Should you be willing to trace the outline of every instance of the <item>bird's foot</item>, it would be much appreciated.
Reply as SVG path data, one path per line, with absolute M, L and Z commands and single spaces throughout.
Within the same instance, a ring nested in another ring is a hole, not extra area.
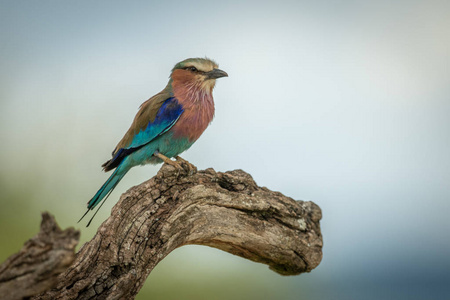
M 162 154 L 158 152 L 153 154 L 155 156 L 159 158 L 165 163 L 166 163 L 172 166 L 179 171 L 185 172 L 189 175 L 191 175 L 197 172 L 197 168 L 193 165 L 187 161 L 178 156 L 175 157 L 177 161 L 174 161 Z
M 188 161 L 184 159 L 179 156 L 175 156 L 176 161 L 180 163 L 182 165 L 187 167 L 189 175 L 191 175 L 197 172 L 197 168 L 196 166 L 192 164 Z
M 153 154 L 153 155 L 161 159 L 163 162 L 168 164 L 172 166 L 180 171 L 184 171 L 184 169 L 181 165 L 181 164 L 176 161 L 173 161 L 169 158 L 162 154 L 158 152 L 156 153 Z

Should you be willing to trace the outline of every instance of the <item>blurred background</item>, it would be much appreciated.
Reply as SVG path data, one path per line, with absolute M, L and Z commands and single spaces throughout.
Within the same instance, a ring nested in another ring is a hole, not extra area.
M 106 219 L 121 193 L 155 175 L 160 166 L 136 167 L 128 173 L 100 211 L 90 228 L 76 222 L 85 211 L 86 203 L 108 177 L 100 168 L 129 126 L 140 104 L 163 88 L 175 63 L 189 57 L 209 57 L 215 59 L 230 76 L 219 80 L 215 90 L 216 118 L 198 142 L 182 156 L 202 169 L 211 167 L 220 172 L 240 168 L 252 174 L 257 183 L 296 199 L 315 201 L 323 210 L 322 230 L 324 238 L 323 261 L 312 273 L 283 278 L 266 267 L 209 247 L 190 246 L 177 249 L 154 269 L 137 299 L 450 299 L 450 203 L 450 1 L 222 1 L 165 2 L 161 1 L 0 1 L 0 166 L 0 262 L 19 250 L 25 241 L 37 233 L 42 210 L 52 212 L 63 229 L 72 225 L 82 231 L 81 244 L 91 239 L 99 225 Z

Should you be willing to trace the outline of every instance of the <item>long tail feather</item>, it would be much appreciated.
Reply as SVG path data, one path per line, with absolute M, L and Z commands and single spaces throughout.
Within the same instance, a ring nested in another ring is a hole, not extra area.
M 87 206 L 88 208 L 85 214 L 80 218 L 79 223 L 83 219 L 90 210 L 93 210 L 103 199 L 103 202 L 92 217 L 86 227 L 88 227 L 100 208 L 111 193 L 120 181 L 125 175 L 128 171 L 130 169 L 122 164 L 117 167 L 117 168 L 89 202 Z
M 112 189 L 110 190 L 106 196 L 102 201 L 102 202 L 89 221 L 86 226 L 86 227 L 90 227 L 89 226 L 96 215 L 100 209 L 106 201 L 107 199 L 110 195 L 115 187 L 118 183 L 117 181 L 116 183 Z

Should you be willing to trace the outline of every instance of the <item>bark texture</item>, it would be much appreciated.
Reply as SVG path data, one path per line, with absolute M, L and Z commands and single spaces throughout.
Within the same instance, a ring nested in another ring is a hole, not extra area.
M 26 242 L 21 250 L 7 259 L 0 267 L 0 299 L 19 299 L 28 298 L 41 293 L 55 287 L 58 281 L 57 276 L 69 267 L 75 259 L 75 248 L 79 240 L 80 232 L 70 228 L 62 231 L 56 223 L 54 217 L 46 213 L 42 213 L 41 231 L 34 237 Z
M 167 255 L 178 247 L 189 244 L 194 244 L 211 246 L 254 261 L 266 264 L 274 271 L 283 275 L 294 275 L 310 271 L 320 263 L 322 256 L 322 239 L 319 223 L 321 216 L 321 209 L 312 202 L 297 201 L 263 187 L 258 187 L 250 175 L 241 170 L 230 171 L 223 173 L 208 169 L 197 172 L 181 172 L 172 166 L 164 164 L 156 176 L 124 193 L 112 210 L 111 216 L 101 225 L 93 239 L 84 245 L 76 255 L 75 259 L 59 276 L 56 285 L 33 299 L 130 299 L 134 298 L 155 266 Z

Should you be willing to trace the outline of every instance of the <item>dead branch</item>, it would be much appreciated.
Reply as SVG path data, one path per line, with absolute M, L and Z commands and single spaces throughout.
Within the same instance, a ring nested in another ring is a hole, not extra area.
M 0 268 L 0 294 L 22 289 L 21 285 L 33 286 L 25 282 L 47 280 L 52 283 L 40 289 L 31 290 L 8 299 L 18 299 L 44 292 L 33 299 L 130 299 L 134 298 L 155 266 L 175 248 L 190 244 L 211 246 L 254 261 L 266 264 L 274 271 L 283 275 L 294 275 L 310 271 L 320 263 L 322 256 L 322 239 L 319 223 L 321 216 L 321 209 L 312 202 L 295 201 L 288 197 L 263 187 L 258 187 L 250 175 L 239 169 L 223 173 L 208 169 L 188 175 L 165 163 L 156 176 L 124 193 L 112 210 L 111 216 L 101 225 L 93 239 L 81 248 L 73 262 L 73 248 L 78 239 L 78 233 L 71 228 L 59 234 L 66 234 L 64 250 L 57 243 L 49 247 L 48 256 L 65 257 L 59 261 L 55 259 L 48 263 L 38 255 L 33 257 L 34 249 L 26 244 L 20 252 L 7 260 Z M 59 237 L 42 226 L 40 233 L 28 243 L 47 234 L 50 241 Z M 40 279 L 20 280 L 25 276 L 33 276 Z M 24 257 L 29 259 L 30 265 L 20 261 Z M 52 275 L 61 273 L 55 281 Z
M 22 299 L 37 295 L 56 286 L 59 274 L 67 269 L 71 265 L 75 258 L 75 248 L 79 240 L 80 232 L 70 228 L 62 231 L 56 223 L 54 217 L 46 213 L 42 213 L 41 231 L 34 237 L 26 242 L 21 250 L 7 259 L 0 267 L 0 299 Z

